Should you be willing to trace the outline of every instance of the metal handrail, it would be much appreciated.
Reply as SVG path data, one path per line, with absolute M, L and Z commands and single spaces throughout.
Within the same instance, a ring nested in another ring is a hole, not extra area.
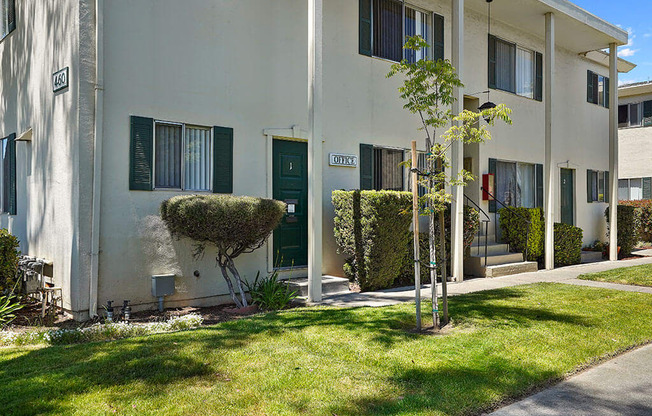
M 485 226 L 485 230 L 484 237 L 485 235 L 484 248 L 484 264 L 486 268 L 488 253 L 488 225 L 491 221 L 489 215 L 476 203 L 470 198 L 466 195 L 464 195 L 468 207 L 469 202 L 477 208 L 486 218 L 481 220 Z M 481 227 L 478 230 L 478 238 L 480 236 Z M 478 243 L 478 256 L 480 253 L 480 246 Z
M 490 192 L 481 186 L 481 190 L 491 197 L 498 203 L 511 212 L 512 212 L 522 219 L 527 223 L 526 239 L 525 244 L 525 254 L 524 252 L 525 257 L 524 261 L 528 261 L 528 257 L 529 235 L 531 226 L 531 222 L 529 219 L 522 215 L 516 210 L 512 206 L 508 206 L 498 199 Z M 497 220 L 495 225 L 498 226 Z

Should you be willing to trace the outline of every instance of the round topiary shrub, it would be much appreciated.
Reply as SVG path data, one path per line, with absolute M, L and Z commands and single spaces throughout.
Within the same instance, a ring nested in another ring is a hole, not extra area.
M 195 243 L 195 258 L 202 257 L 208 244 L 217 247 L 217 261 L 229 289 L 230 295 L 237 307 L 241 308 L 248 306 L 241 277 L 234 264 L 234 259 L 244 253 L 249 253 L 261 247 L 282 219 L 286 207 L 285 203 L 275 200 L 244 196 L 218 195 L 186 195 L 174 197 L 163 202 L 160 209 L 162 218 L 173 236 L 191 238 Z M 236 296 L 231 276 L 236 281 L 241 298 Z

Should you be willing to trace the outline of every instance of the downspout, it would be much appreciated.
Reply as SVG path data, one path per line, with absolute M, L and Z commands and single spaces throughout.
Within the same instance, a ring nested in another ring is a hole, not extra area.
M 89 289 L 89 318 L 97 317 L 98 301 L 99 252 L 101 193 L 103 127 L 103 79 L 104 73 L 103 34 L 103 18 L 104 0 L 95 0 L 95 56 L 96 60 L 95 73 L 94 101 L 95 109 L 94 132 L 94 154 L 92 208 L 91 241 L 91 257 Z

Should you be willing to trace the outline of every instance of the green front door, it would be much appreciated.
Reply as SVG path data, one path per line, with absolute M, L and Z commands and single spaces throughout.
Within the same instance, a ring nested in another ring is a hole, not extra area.
M 561 169 L 561 219 L 564 224 L 574 225 L 574 193 L 573 170 L 569 169 Z
M 308 262 L 308 188 L 307 143 L 281 140 L 273 140 L 273 198 L 285 202 L 289 205 L 280 225 L 274 232 L 273 238 L 274 256 L 274 267 L 296 267 L 307 266 Z

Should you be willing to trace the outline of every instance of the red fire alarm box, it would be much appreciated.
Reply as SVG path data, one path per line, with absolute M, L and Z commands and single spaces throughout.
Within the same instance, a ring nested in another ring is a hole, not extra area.
M 483 189 L 485 190 L 482 194 L 482 199 L 485 201 L 491 201 L 495 198 L 491 195 L 495 195 L 495 174 L 483 174 Z

